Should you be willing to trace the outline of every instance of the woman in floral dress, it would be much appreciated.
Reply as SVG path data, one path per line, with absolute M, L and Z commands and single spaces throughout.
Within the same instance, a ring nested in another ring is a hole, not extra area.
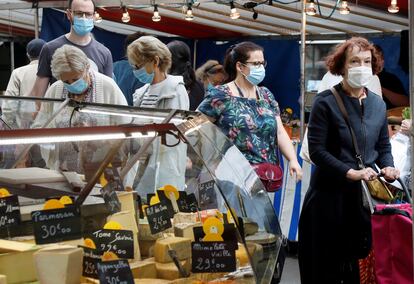
M 229 83 L 209 90 L 204 100 L 197 109 L 210 118 L 237 147 L 251 164 L 267 162 L 274 164 L 278 164 L 278 147 L 289 162 L 290 174 L 296 174 L 298 181 L 302 176 L 302 171 L 297 159 L 292 143 L 281 122 L 279 106 L 271 92 L 265 87 L 256 86 L 264 80 L 266 63 L 264 59 L 263 48 L 251 42 L 242 42 L 227 50 L 224 65 L 225 69 L 229 76 Z

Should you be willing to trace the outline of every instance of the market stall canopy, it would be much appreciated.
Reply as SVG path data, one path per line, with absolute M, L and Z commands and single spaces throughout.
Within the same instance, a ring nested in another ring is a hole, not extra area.
M 97 10 L 103 20 L 97 27 L 110 31 L 125 34 L 140 31 L 160 35 L 182 36 L 188 38 L 230 38 L 245 35 L 249 36 L 270 35 L 300 35 L 301 23 L 301 1 L 284 1 L 273 0 L 268 1 L 234 0 L 234 5 L 240 15 L 238 19 L 230 19 L 230 8 L 231 2 L 227 0 L 202 0 L 196 1 L 188 0 L 95 0 Z M 325 35 L 343 33 L 377 33 L 398 32 L 408 28 L 408 0 L 398 0 L 399 12 L 395 14 L 389 13 L 387 9 L 390 4 L 391 0 L 359 0 L 347 1 L 351 12 L 347 15 L 340 14 L 338 10 L 341 1 L 329 0 L 314 0 L 318 11 L 315 16 L 309 16 L 307 20 L 307 33 L 313 35 Z M 5 0 L 0 6 L 0 36 L 34 36 L 34 7 L 63 9 L 67 7 L 68 1 L 43 0 L 35 1 L 13 0 Z M 156 22 L 152 20 L 155 4 L 162 19 Z M 190 21 L 184 19 L 189 6 L 191 6 L 194 18 Z M 122 23 L 122 14 L 128 11 L 131 20 L 127 23 Z M 40 8 L 39 14 L 40 22 L 42 13 Z M 287 2 L 291 4 L 281 4 Z

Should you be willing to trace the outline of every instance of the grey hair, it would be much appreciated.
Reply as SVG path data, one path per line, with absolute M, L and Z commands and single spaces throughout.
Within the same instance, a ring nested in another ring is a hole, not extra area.
M 80 49 L 74 46 L 66 44 L 56 50 L 52 56 L 51 65 L 52 76 L 56 78 L 56 79 L 60 79 L 61 74 L 65 72 L 71 72 L 73 71 L 81 73 L 89 69 L 90 64 L 88 59 L 84 52 Z

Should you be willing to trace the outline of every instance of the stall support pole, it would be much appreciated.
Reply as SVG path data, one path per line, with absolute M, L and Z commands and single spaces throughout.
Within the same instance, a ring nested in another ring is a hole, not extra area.
M 306 15 L 307 17 L 305 10 L 306 4 L 306 0 L 302 0 L 302 17 L 301 24 L 302 22 L 301 31 L 301 48 L 300 67 L 301 71 L 300 78 L 300 138 L 303 142 L 305 127 L 304 125 L 305 121 L 305 67 L 306 45 Z
M 36 39 L 39 38 L 39 11 L 37 7 L 35 10 L 34 24 L 35 32 L 35 37 Z
M 14 46 L 14 41 L 15 40 L 11 39 L 10 44 L 10 57 L 11 69 L 11 73 L 15 68 L 15 61 L 14 57 L 15 53 Z
M 414 6 L 413 1 L 408 1 L 409 9 L 409 79 L 410 101 L 410 116 L 412 120 L 411 125 L 411 165 L 411 171 L 413 170 L 414 160 L 414 126 L 413 122 L 414 114 L 414 65 L 413 67 L 414 61 L 414 57 L 413 59 L 414 53 L 414 45 L 412 41 L 414 38 Z M 414 188 L 412 178 L 410 183 L 411 191 L 412 197 L 414 193 Z M 413 238 L 412 242 L 414 247 L 414 226 L 412 228 L 413 234 Z M 414 250 L 413 255 L 414 257 Z M 414 217 L 413 220 L 414 222 Z

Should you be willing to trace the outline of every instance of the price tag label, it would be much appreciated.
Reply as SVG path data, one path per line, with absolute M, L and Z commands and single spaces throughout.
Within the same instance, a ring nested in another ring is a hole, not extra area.
M 98 275 L 100 283 L 111 284 L 134 284 L 133 276 L 129 265 L 126 260 L 117 260 L 113 261 L 107 261 L 98 263 Z
M 199 188 L 199 197 L 200 205 L 201 209 L 205 210 L 206 209 L 214 209 L 218 207 L 216 194 L 215 189 L 215 182 L 212 180 L 202 183 L 200 183 Z
M 49 210 L 35 211 L 30 214 L 34 225 L 34 232 L 36 244 L 42 244 L 53 243 L 68 240 L 78 239 L 81 238 L 81 220 L 79 211 L 76 207 L 72 206 L 66 208 Z
M 97 254 L 96 250 L 94 249 L 89 248 L 85 247 L 82 247 L 84 251 L 83 264 L 83 270 L 82 275 L 85 277 L 98 278 L 97 267 L 98 263 L 101 262 L 101 256 Z
M 101 190 L 101 193 L 105 202 L 106 207 L 107 207 L 111 214 L 113 214 L 121 211 L 121 204 L 116 193 L 111 186 L 111 183 L 107 183 Z
M 17 195 L 11 195 L 9 196 L 0 198 L 0 229 L 8 227 L 17 225 L 19 224 L 21 219 L 20 214 L 20 208 Z
M 150 206 L 145 209 L 151 233 L 151 234 L 155 234 L 163 231 L 167 229 L 172 227 L 170 212 L 169 212 L 167 204 L 165 201 L 161 201 L 160 203 Z
M 236 270 L 236 261 L 235 252 L 237 248 L 237 243 L 229 242 L 192 242 L 192 273 L 205 273 L 228 272 L 232 272 Z
M 194 212 L 198 212 L 199 210 L 198 202 L 194 193 L 190 193 L 192 194 L 187 195 L 185 201 L 186 199 L 187 209 L 189 211 L 182 211 L 185 212 L 189 213 Z
M 103 229 L 94 232 L 91 234 L 84 237 L 90 238 L 94 241 L 96 248 L 97 254 L 101 255 L 105 252 L 109 251 L 113 252 L 120 258 L 125 258 L 130 259 L 134 258 L 134 247 L 133 232 L 128 230 L 113 230 Z

